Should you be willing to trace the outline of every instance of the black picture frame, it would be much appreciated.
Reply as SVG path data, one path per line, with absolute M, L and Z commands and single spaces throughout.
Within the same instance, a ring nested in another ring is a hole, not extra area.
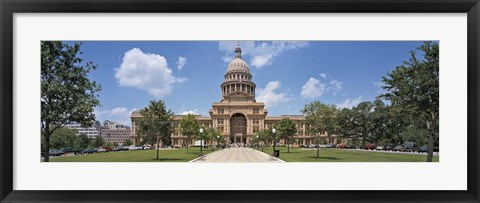
M 478 0 L 356 0 L 255 0 L 145 0 L 141 1 L 129 0 L 37 0 L 0 0 L 1 20 L 0 42 L 1 47 L 0 62 L 1 66 L 0 147 L 0 199 L 4 202 L 153 202 L 309 202 L 438 202 L 479 202 L 480 197 L 479 182 L 479 152 L 480 143 L 478 137 L 479 93 L 479 48 L 480 42 L 479 38 L 480 8 Z M 316 13 L 320 12 L 337 13 L 467 13 L 468 35 L 468 173 L 468 189 L 464 191 L 87 191 L 25 191 L 13 190 L 13 116 L 13 66 L 13 14 L 18 13 L 159 13 L 222 13 L 226 12 L 249 13 L 261 12 L 272 13 Z

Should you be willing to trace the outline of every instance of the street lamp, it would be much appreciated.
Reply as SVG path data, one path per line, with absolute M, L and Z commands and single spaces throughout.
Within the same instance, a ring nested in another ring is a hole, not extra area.
M 218 134 L 217 136 L 217 147 L 219 150 L 219 140 L 220 136 Z
M 259 136 L 257 134 L 256 139 L 256 148 L 258 151 L 259 139 L 258 141 Z
M 203 135 L 204 129 L 202 128 L 199 129 L 201 136 L 201 144 L 200 153 L 201 151 L 200 156 L 203 156 Z
M 273 153 L 275 153 L 275 149 L 276 141 L 275 136 L 276 130 L 274 127 L 272 130 L 273 144 Z

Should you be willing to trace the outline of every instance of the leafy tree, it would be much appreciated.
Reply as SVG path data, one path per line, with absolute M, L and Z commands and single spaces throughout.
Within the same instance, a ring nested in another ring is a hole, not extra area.
M 338 110 L 335 105 L 331 105 L 323 103 L 319 101 L 315 101 L 306 105 L 302 111 L 306 118 L 306 122 L 309 126 L 308 131 L 309 134 L 321 134 L 326 133 L 329 140 L 329 144 L 333 143 L 331 136 L 338 129 L 337 120 Z
M 353 143 L 348 143 L 354 145 L 358 147 L 359 143 L 359 141 L 358 141 L 362 134 L 358 131 L 359 128 L 357 112 L 347 108 L 343 108 L 343 109 L 339 111 L 337 118 L 338 131 L 341 135 L 343 137 L 352 142 Z
M 132 143 L 131 139 L 125 139 L 123 142 L 123 146 L 128 146 L 132 145 Z
M 314 142 L 316 146 L 317 150 L 317 155 L 316 157 L 318 160 L 319 156 L 319 151 L 321 142 L 322 142 L 320 138 L 318 137 L 317 136 L 314 140 Z
M 204 140 L 206 141 L 210 141 L 215 140 L 217 145 L 221 142 L 222 138 L 218 129 L 214 128 L 207 128 L 206 127 L 204 135 L 205 134 Z
M 257 132 L 258 140 L 260 142 L 262 142 L 261 147 L 261 148 L 263 152 L 263 147 L 264 145 L 269 146 L 271 141 L 273 140 L 272 137 L 271 133 L 271 129 L 265 129 Z
M 105 142 L 102 136 L 99 135 L 95 137 L 92 142 L 94 148 L 98 148 L 104 145 L 105 143 Z
M 157 146 L 156 157 L 157 161 L 159 158 L 159 154 L 160 142 L 166 139 L 170 139 L 173 128 L 171 124 L 173 117 L 173 112 L 167 108 L 162 100 L 156 101 L 154 100 L 150 102 L 149 106 L 141 110 L 140 113 L 143 117 L 138 121 L 137 132 L 138 135 L 143 137 L 146 143 Z
M 373 106 L 371 102 L 367 101 L 359 103 L 356 107 L 351 108 L 354 113 L 355 119 L 357 126 L 356 130 L 360 133 L 361 137 L 361 146 L 359 147 L 364 147 L 366 144 L 367 139 L 370 133 L 371 125 L 372 124 L 370 119 L 373 110 Z
M 44 161 L 49 162 L 50 137 L 57 130 L 70 122 L 75 122 L 79 123 L 83 126 L 90 126 L 95 122 L 94 107 L 99 106 L 98 93 L 102 88 L 94 81 L 90 81 L 88 75 L 91 70 L 94 70 L 98 67 L 91 62 L 84 63 L 82 58 L 78 57 L 83 53 L 79 50 L 81 45 L 77 43 L 71 46 L 60 41 L 42 41 L 41 45 L 41 133 L 45 140 L 44 145 Z
M 78 141 L 79 139 L 77 135 L 76 136 L 77 131 L 73 129 L 70 129 L 65 127 L 61 127 L 52 134 L 50 140 L 50 147 L 56 149 L 66 148 L 69 147 L 73 148 Z
M 404 129 L 399 135 L 400 139 L 402 139 L 402 142 L 406 141 L 413 142 L 418 143 L 416 144 L 423 145 L 428 144 L 428 130 L 425 128 L 418 128 L 420 127 L 414 125 L 410 125 L 410 126 L 404 128 Z
M 294 137 L 297 131 L 296 125 L 293 121 L 288 118 L 285 118 L 281 120 L 274 125 L 277 131 L 278 136 L 286 142 L 287 146 L 287 152 L 289 152 L 289 147 L 295 140 L 295 138 Z
M 77 137 L 79 138 L 78 143 L 77 143 L 75 148 L 80 149 L 85 149 L 89 147 L 91 142 L 91 140 L 88 136 L 84 134 L 81 134 Z
M 103 145 L 106 147 L 114 147 L 115 146 L 114 143 L 110 142 L 107 142 Z
M 189 143 L 191 142 L 191 138 L 199 135 L 199 132 L 200 126 L 198 122 L 193 114 L 189 114 L 185 116 L 180 120 L 180 128 L 182 135 L 187 137 L 187 142 L 186 144 L 187 152 L 188 154 Z
M 390 101 L 393 106 L 398 107 L 407 114 L 414 115 L 422 120 L 428 132 L 428 152 L 427 161 L 431 162 L 433 158 L 433 149 L 436 141 L 439 137 L 439 47 L 438 43 L 432 42 L 424 42 L 421 46 L 416 49 L 424 56 L 419 59 L 414 51 L 410 51 L 410 57 L 408 61 L 404 61 L 402 65 L 398 66 L 391 72 L 381 80 L 385 83 L 383 87 L 387 92 L 379 96 Z
M 389 112 L 390 108 L 384 104 L 381 100 L 377 99 L 371 104 L 372 110 L 369 116 L 369 123 L 370 121 L 369 128 L 369 141 L 373 143 L 377 144 L 378 141 L 385 138 L 387 133 L 389 132 L 389 123 L 391 120 L 390 116 L 391 114 Z

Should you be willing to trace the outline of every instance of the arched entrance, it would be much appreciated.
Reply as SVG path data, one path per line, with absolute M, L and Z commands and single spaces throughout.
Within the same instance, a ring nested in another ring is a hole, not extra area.
M 235 113 L 230 119 L 230 143 L 246 143 L 246 128 L 247 130 L 246 122 L 246 118 L 243 114 L 239 113 Z

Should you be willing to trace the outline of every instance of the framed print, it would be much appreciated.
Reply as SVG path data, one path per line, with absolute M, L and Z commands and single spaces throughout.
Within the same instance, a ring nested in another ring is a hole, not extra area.
M 73 2 L 41 1 L 1 1 L 2 24 L 1 39 L 2 94 L 1 117 L 1 202 L 50 202 L 57 201 L 102 202 L 234 202 L 301 201 L 324 202 L 418 202 L 422 201 L 479 202 L 478 95 L 479 66 L 478 1 L 345 1 L 260 1 L 254 2 L 232 1 L 103 1 Z

